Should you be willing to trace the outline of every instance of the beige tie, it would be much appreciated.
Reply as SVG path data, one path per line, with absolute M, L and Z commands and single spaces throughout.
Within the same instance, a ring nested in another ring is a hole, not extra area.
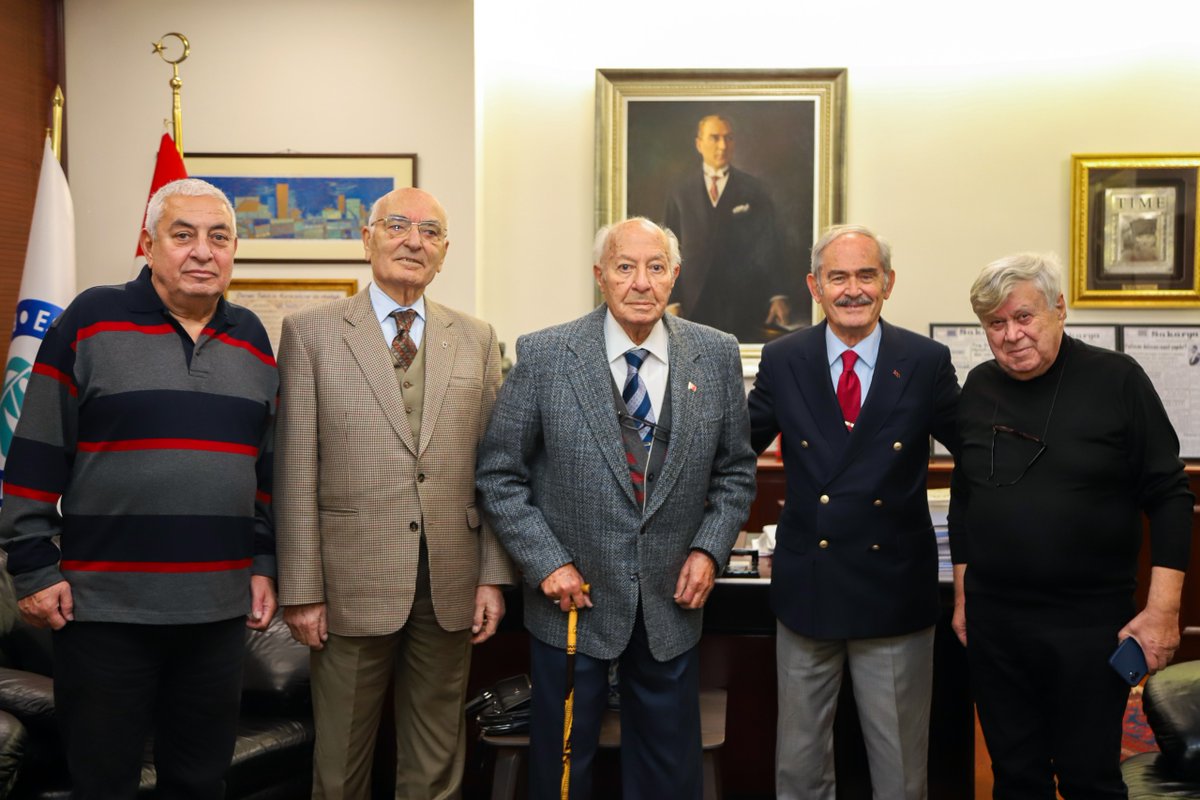
M 718 176 L 711 176 L 711 184 L 709 193 L 711 201 L 713 205 L 717 204 L 719 198 L 718 187 Z

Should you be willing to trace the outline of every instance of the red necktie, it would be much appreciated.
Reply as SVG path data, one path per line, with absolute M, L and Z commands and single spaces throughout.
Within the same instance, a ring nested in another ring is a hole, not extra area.
M 718 190 L 718 176 L 711 176 L 711 184 L 709 194 L 711 201 L 714 205 L 718 202 L 719 195 Z
M 853 350 L 847 350 L 842 353 L 843 370 L 839 378 L 837 386 L 837 398 L 840 406 L 848 429 L 852 429 L 858 417 L 861 405 L 861 385 L 858 377 L 854 370 L 854 366 L 858 356 Z

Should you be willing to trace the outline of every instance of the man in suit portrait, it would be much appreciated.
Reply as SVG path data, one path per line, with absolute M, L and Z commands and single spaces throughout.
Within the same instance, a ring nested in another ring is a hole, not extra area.
M 642 217 L 602 228 L 595 241 L 593 274 L 606 302 L 582 318 L 519 338 L 516 364 L 505 382 L 480 453 L 477 479 L 487 516 L 524 575 L 524 622 L 530 633 L 533 693 L 530 765 L 530 797 L 559 798 L 562 763 L 568 609 L 579 607 L 570 780 L 571 798 L 590 797 L 592 764 L 607 694 L 608 662 L 619 660 L 622 729 L 621 756 L 624 798 L 700 798 L 702 789 L 697 646 L 701 631 L 701 611 L 749 509 L 755 490 L 755 457 L 751 451 L 739 351 L 733 336 L 664 314 L 681 262 L 675 237 Z
M 785 327 L 789 324 L 790 312 L 774 204 L 767 186 L 757 178 L 732 166 L 734 151 L 734 132 L 730 120 L 710 114 L 699 121 L 694 145 L 701 158 L 700 168 L 691 170 L 669 191 L 663 225 L 680 237 L 683 270 L 671 296 L 671 311 L 685 318 L 731 333 L 743 342 L 761 342 L 767 338 L 766 326 Z
M 835 799 L 833 723 L 844 664 L 848 664 L 867 752 L 874 797 L 925 799 L 935 620 L 939 617 L 937 546 L 928 510 L 926 484 L 930 434 L 956 453 L 955 416 L 959 389 L 947 347 L 881 320 L 881 309 L 896 285 L 889 245 L 864 227 L 848 225 L 831 228 L 814 244 L 808 286 L 827 317 L 825 322 L 766 344 L 749 402 L 753 447 L 760 452 L 781 433 L 787 498 L 778 524 L 770 600 L 777 619 L 778 720 L 775 787 L 779 798 Z
M 361 234 L 374 283 L 353 297 L 307 309 L 285 318 L 280 348 L 281 404 L 277 433 L 276 502 L 281 606 L 294 638 L 310 647 L 316 739 L 313 797 L 366 799 L 370 791 L 371 756 L 389 679 L 394 679 L 397 752 L 396 797 L 445 799 L 459 794 L 465 747 L 463 707 L 472 645 L 490 638 L 505 610 L 499 585 L 513 582 L 511 563 L 477 510 L 474 480 L 476 457 L 500 382 L 500 352 L 492 326 L 430 300 L 424 291 L 441 269 L 449 245 L 446 214 L 434 196 L 417 189 L 399 189 L 378 199 Z

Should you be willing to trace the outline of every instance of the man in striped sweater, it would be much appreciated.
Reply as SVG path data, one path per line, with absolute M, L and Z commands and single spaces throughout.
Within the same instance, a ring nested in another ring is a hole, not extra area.
M 219 799 L 232 754 L 239 703 L 245 626 L 264 630 L 276 609 L 274 538 L 270 511 L 272 426 L 279 382 L 266 331 L 253 312 L 224 301 L 237 245 L 234 210 L 219 189 L 189 178 L 166 185 L 150 200 L 142 243 L 149 265 L 128 284 L 86 290 L 60 315 L 40 348 L 6 467 L 0 537 L 25 621 L 54 630 L 56 707 L 77 798 L 130 798 L 136 794 L 147 735 L 153 730 L 159 792 L 163 795 Z

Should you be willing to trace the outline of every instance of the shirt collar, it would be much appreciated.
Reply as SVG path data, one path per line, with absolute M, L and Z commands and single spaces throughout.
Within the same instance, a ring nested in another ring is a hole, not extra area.
M 828 362 L 831 368 L 835 362 L 839 361 L 843 352 L 852 349 L 868 368 L 874 369 L 877 359 L 881 340 L 882 320 L 877 320 L 874 330 L 868 336 L 853 347 L 849 347 L 839 339 L 830 327 L 826 324 L 825 338 Z
M 719 179 L 725 178 L 728 174 L 729 170 L 729 165 L 723 168 L 717 169 L 711 167 L 706 164 L 703 164 L 703 171 L 706 178 L 711 178 L 715 177 Z
M 605 312 L 604 332 L 606 357 L 609 363 L 623 357 L 624 353 L 632 349 L 643 348 L 663 363 L 668 363 L 668 348 L 669 338 L 664 324 L 661 318 L 656 322 L 646 340 L 639 344 L 633 343 L 613 315 L 610 309 Z
M 426 318 L 424 296 L 420 296 L 411 306 L 402 306 L 383 292 L 373 281 L 369 287 L 369 295 L 374 313 L 378 321 L 382 324 L 395 309 L 411 309 L 416 311 L 419 318 L 425 322 Z

